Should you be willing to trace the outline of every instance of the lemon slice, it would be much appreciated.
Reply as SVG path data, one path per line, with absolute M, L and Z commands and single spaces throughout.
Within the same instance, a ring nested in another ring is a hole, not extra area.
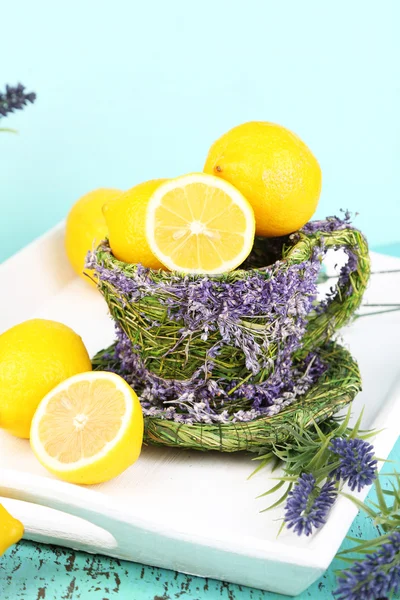
M 249 254 L 254 243 L 255 223 L 253 210 L 243 195 L 229 183 L 219 178 L 204 174 L 191 174 L 168 181 L 157 188 L 149 200 L 146 218 L 146 238 L 153 254 L 169 269 L 187 273 L 216 274 L 232 270 L 241 264 Z
M 129 385 L 118 375 L 107 372 L 86 372 L 72 377 L 64 381 L 47 394 L 39 405 L 32 421 L 30 436 L 32 449 L 41 464 L 51 472 L 62 479 L 73 483 L 90 484 L 104 482 L 118 475 L 135 462 L 140 454 L 143 437 L 143 414 L 138 398 Z

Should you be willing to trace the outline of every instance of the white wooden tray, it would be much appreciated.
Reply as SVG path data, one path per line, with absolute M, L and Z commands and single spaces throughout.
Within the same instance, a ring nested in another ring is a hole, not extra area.
M 258 512 L 271 502 L 255 498 L 271 486 L 268 469 L 263 471 L 249 481 L 245 481 L 255 466 L 246 455 L 209 454 L 145 447 L 137 463 L 114 481 L 88 488 L 62 483 L 44 470 L 34 457 L 27 441 L 14 438 L 0 431 L 0 501 L 25 523 L 27 539 L 58 544 L 185 572 L 219 579 L 290 595 L 298 595 L 326 570 L 340 545 L 356 513 L 354 506 L 345 499 L 339 499 L 326 526 L 311 538 L 300 538 L 287 531 L 276 538 L 283 509 L 262 514 Z M 82 337 L 91 355 L 113 341 L 113 325 L 107 314 L 107 308 L 100 294 L 74 275 L 66 261 L 63 248 L 63 227 L 61 224 L 1 266 L 0 332 L 21 321 L 36 316 L 59 320 L 74 328 Z M 365 388 L 353 404 L 356 414 L 365 405 L 365 425 L 385 429 L 376 440 L 376 452 L 381 457 L 387 457 L 399 433 L 400 399 L 398 344 L 400 333 L 400 313 L 361 318 L 344 332 L 344 340 L 360 363 Z M 369 302 L 400 302 L 400 274 L 374 276 L 366 297 Z M 373 270 L 400 268 L 400 260 L 373 254 Z

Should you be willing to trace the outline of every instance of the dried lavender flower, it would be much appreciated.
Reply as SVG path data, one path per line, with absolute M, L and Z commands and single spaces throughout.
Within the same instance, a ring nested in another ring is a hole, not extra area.
M 327 232 L 327 233 L 344 229 L 352 228 L 351 223 L 351 213 L 347 210 L 342 210 L 343 218 L 335 216 L 327 217 L 326 219 L 317 221 L 317 220 L 308 222 L 302 229 L 301 231 L 305 233 L 310 234 L 318 231 L 321 232 Z M 292 235 L 296 235 L 296 233 Z
M 372 554 L 367 554 L 362 561 L 356 561 L 349 569 L 343 570 L 338 578 L 338 588 L 333 592 L 338 600 L 377 600 L 375 599 L 396 595 L 400 592 L 400 532 L 397 531 L 387 536 L 386 541 L 381 545 L 377 551 Z
M 337 497 L 337 492 L 334 482 L 329 480 L 320 488 L 316 483 L 315 477 L 311 474 L 307 473 L 302 473 L 298 479 L 294 487 L 290 492 L 286 501 L 284 520 L 288 528 L 293 528 L 293 531 L 299 535 L 305 534 L 307 536 L 313 532 L 313 528 L 317 529 L 322 526 L 326 522 L 329 512 Z
M 279 380 L 279 374 L 274 373 L 269 379 L 262 383 L 250 383 L 239 385 L 239 381 L 226 381 L 221 378 L 209 378 L 213 365 L 209 362 L 207 368 L 201 368 L 194 373 L 191 378 L 184 380 L 164 379 L 145 367 L 137 348 L 132 347 L 132 343 L 124 331 L 117 324 L 116 328 L 117 340 L 114 352 L 108 358 L 109 365 L 105 368 L 121 375 L 135 390 L 139 395 L 145 416 L 151 416 L 183 422 L 221 423 L 249 421 L 261 416 L 273 416 L 307 392 L 310 388 L 326 370 L 326 366 L 317 353 L 311 353 L 301 362 L 294 364 L 287 371 L 288 376 L 286 380 Z M 210 358 L 218 356 L 219 346 L 211 347 L 209 354 Z
M 6 85 L 5 93 L 0 93 L 0 117 L 3 117 L 10 113 L 14 112 L 14 110 L 19 110 L 24 108 L 29 103 L 33 103 L 36 98 L 35 92 L 25 93 L 25 86 L 19 83 L 16 87 Z
M 334 438 L 331 442 L 329 450 L 341 458 L 340 465 L 330 474 L 338 480 L 341 480 L 347 483 L 352 491 L 356 490 L 359 491 L 364 487 L 373 483 L 377 475 L 376 467 L 378 462 L 374 457 L 374 449 L 373 445 L 366 441 L 358 438 L 353 439 L 349 438 Z

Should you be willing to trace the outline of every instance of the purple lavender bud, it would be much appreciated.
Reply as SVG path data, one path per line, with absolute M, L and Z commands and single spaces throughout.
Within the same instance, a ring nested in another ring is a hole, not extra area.
M 396 531 L 388 536 L 388 541 L 382 544 L 377 551 L 372 554 L 367 554 L 362 561 L 356 561 L 349 569 L 343 570 L 338 578 L 338 588 L 333 592 L 338 600 L 375 600 L 379 598 L 393 597 L 397 597 L 400 590 L 400 532 Z
M 366 441 L 358 438 L 353 439 L 339 438 L 335 438 L 331 441 L 330 450 L 341 458 L 340 465 L 330 474 L 338 480 L 341 480 L 347 483 L 352 491 L 356 490 L 359 491 L 364 487 L 373 483 L 377 475 L 376 467 L 378 462 L 374 457 L 374 447 Z
M 316 485 L 316 480 L 312 474 L 303 473 L 299 478 L 294 487 L 289 494 L 285 506 L 285 513 L 284 520 L 288 528 L 292 528 L 299 535 L 305 534 L 307 536 L 313 532 L 313 528 L 317 529 L 322 526 L 326 522 L 329 512 L 337 497 L 337 491 L 333 481 L 327 481 L 321 488 Z
M 0 93 L 0 116 L 4 116 L 17 110 L 23 109 L 29 102 L 32 103 L 36 100 L 36 94 L 32 92 L 30 93 L 25 93 L 25 88 L 22 84 L 18 84 L 15 88 L 6 84 L 6 89 L 5 93 Z
M 301 231 L 308 234 L 316 232 L 327 232 L 327 233 L 344 229 L 348 229 L 351 228 L 351 213 L 346 209 L 343 213 L 343 218 L 335 217 L 337 216 L 328 217 L 324 220 L 318 221 L 311 221 L 304 226 Z

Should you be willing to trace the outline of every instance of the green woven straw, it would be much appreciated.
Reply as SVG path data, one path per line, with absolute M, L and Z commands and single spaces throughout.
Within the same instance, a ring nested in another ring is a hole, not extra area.
M 220 335 L 218 331 L 210 333 L 206 342 L 198 333 L 182 341 L 182 323 L 169 318 L 165 302 L 171 295 L 171 290 L 165 291 L 161 285 L 137 302 L 130 302 L 128 297 L 110 280 L 102 279 L 98 285 L 107 302 L 112 317 L 128 336 L 149 371 L 163 378 L 187 379 L 206 362 L 209 349 L 219 341 Z M 316 231 L 308 234 L 303 232 L 296 234 L 296 241 L 284 245 L 282 258 L 274 263 L 272 277 L 279 273 L 287 272 L 293 265 L 300 265 L 312 260 L 313 253 L 322 247 L 324 252 L 332 248 L 346 248 L 356 259 L 356 267 L 348 279 L 337 286 L 335 297 L 322 312 L 314 311 L 310 316 L 308 326 L 302 341 L 302 356 L 331 338 L 335 331 L 347 323 L 360 305 L 370 272 L 370 265 L 367 242 L 360 231 L 350 228 L 334 231 Z M 213 377 L 226 379 L 239 378 L 245 379 L 250 373 L 245 366 L 245 358 L 241 349 L 233 345 L 224 345 L 216 363 Z M 117 271 L 129 280 L 137 275 L 139 266 L 118 261 L 113 255 L 108 245 L 103 244 L 96 251 L 95 258 L 98 267 L 110 273 Z M 271 277 L 271 271 L 260 268 L 250 268 L 245 270 L 240 269 L 217 276 L 213 276 L 212 280 L 231 283 L 257 275 L 266 278 Z M 269 342 L 266 351 L 260 358 L 260 362 L 269 359 L 269 366 L 261 368 L 257 376 L 257 381 L 263 381 L 269 376 L 274 361 L 286 341 L 282 340 Z M 261 345 L 268 332 L 269 322 L 259 314 L 256 319 L 248 319 L 242 323 L 243 329 L 252 334 Z M 156 285 L 165 283 L 172 287 L 184 279 L 184 275 L 161 270 L 149 270 L 149 278 Z M 271 240 L 258 239 L 258 248 L 263 245 L 268 249 Z M 190 281 L 202 279 L 201 275 L 190 275 Z M 149 325 L 150 320 L 154 322 L 154 326 Z
M 331 416 L 354 399 L 361 388 L 361 376 L 356 362 L 348 351 L 336 343 L 330 341 L 319 349 L 320 356 L 328 365 L 328 369 L 308 392 L 294 403 L 272 417 L 259 418 L 246 423 L 212 424 L 182 424 L 158 418 L 145 417 L 144 442 L 153 445 L 206 451 L 213 450 L 224 452 L 250 451 L 259 452 L 272 444 L 289 439 L 294 423 L 306 429 L 314 422 L 320 422 Z M 109 362 L 104 356 L 112 353 L 112 347 L 99 353 L 93 360 L 93 369 L 103 370 Z

